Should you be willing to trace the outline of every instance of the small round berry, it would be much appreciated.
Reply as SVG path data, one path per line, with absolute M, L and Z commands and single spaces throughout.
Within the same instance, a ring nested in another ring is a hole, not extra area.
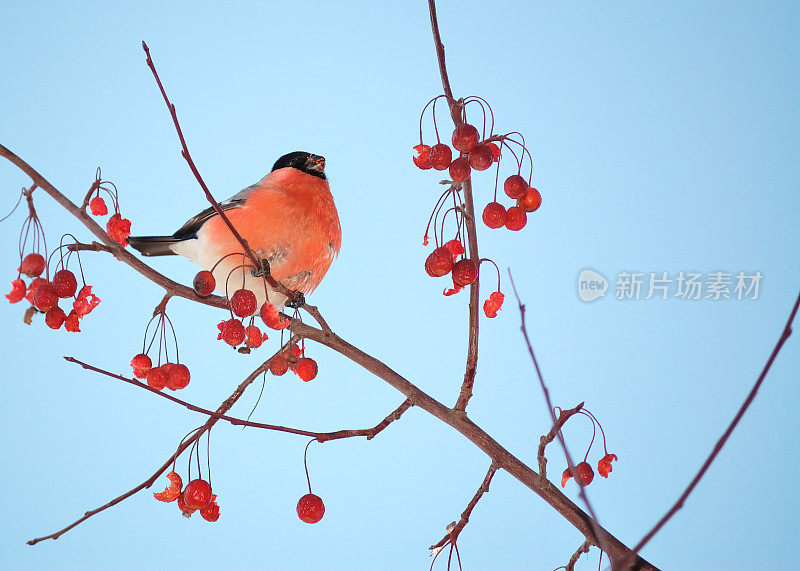
M 472 168 L 476 170 L 481 171 L 488 169 L 494 161 L 494 155 L 491 148 L 486 144 L 481 143 L 475 146 L 469 154 L 469 163 Z
M 182 492 L 177 499 L 177 505 L 181 512 L 184 517 L 189 518 L 196 510 L 187 506 Z
M 46 282 L 39 285 L 34 292 L 33 297 L 33 304 L 39 311 L 46 312 L 52 308 L 57 306 L 58 298 L 55 288 L 51 283 Z
M 471 260 L 465 258 L 456 263 L 453 267 L 453 281 L 455 285 L 464 287 L 475 282 L 478 276 L 478 266 Z
M 247 346 L 251 348 L 258 348 L 268 339 L 268 335 L 262 332 L 256 325 L 251 325 L 246 328 L 246 336 Z
M 431 152 L 431 146 L 420 144 L 413 147 L 417 154 L 411 158 L 415 165 L 419 168 L 423 170 L 427 170 L 431 168 L 430 156 Z
M 477 143 L 479 136 L 477 128 L 474 126 L 467 123 L 457 126 L 452 135 L 452 143 L 454 148 L 459 151 L 466 153 L 470 152 Z
M 523 197 L 527 193 L 528 185 L 524 178 L 518 174 L 507 177 L 504 183 L 504 190 L 507 196 L 514 199 Z
M 444 170 L 448 168 L 452 161 L 452 150 L 447 144 L 440 143 L 431 147 L 430 158 L 430 162 L 432 167 L 437 170 Z
M 108 209 L 105 202 L 103 198 L 98 195 L 91 200 L 89 204 L 92 215 L 97 216 L 104 216 L 108 214 Z
M 445 243 L 444 246 L 445 248 L 449 249 L 452 254 L 454 259 L 461 255 L 465 253 L 464 247 L 460 240 L 454 239 Z
M 308 382 L 314 379 L 317 375 L 318 369 L 316 361 L 310 358 L 303 357 L 298 360 L 294 367 L 294 371 L 303 381 Z
M 527 212 L 531 212 L 535 211 L 540 207 L 542 199 L 538 190 L 532 187 L 530 187 L 524 196 L 517 199 L 517 206 L 521 207 Z
M 161 390 L 165 388 L 168 376 L 164 368 L 159 366 L 150 369 L 146 374 L 146 382 L 149 387 L 156 390 Z
M 220 515 L 220 510 L 219 505 L 215 502 L 216 495 L 212 495 L 212 502 L 206 507 L 201 509 L 200 512 L 201 516 L 206 520 L 210 522 L 215 522 L 219 519 Z
M 145 379 L 149 370 L 152 368 L 152 361 L 148 355 L 141 353 L 135 356 L 131 361 L 131 365 L 135 377 L 141 379 Z
M 45 322 L 50 328 L 55 329 L 59 329 L 66 319 L 66 315 L 64 311 L 56 305 L 46 312 Z
M 183 492 L 184 501 L 187 507 L 191 509 L 200 509 L 204 508 L 210 504 L 212 500 L 212 489 L 209 483 L 202 479 L 195 479 L 187 484 Z
M 325 509 L 322 499 L 318 496 L 308 493 L 299 499 L 296 510 L 299 517 L 303 522 L 311 524 L 319 522 L 324 515 Z
M 193 284 L 194 289 L 197 294 L 203 297 L 206 297 L 211 295 L 216 287 L 215 279 L 212 273 L 207 270 L 202 270 L 196 274 Z
M 275 330 L 280 330 L 284 329 L 290 325 L 290 320 L 287 318 L 280 315 L 276 306 L 268 301 L 265 301 L 260 310 L 260 315 L 266 326 Z
M 185 388 L 190 383 L 190 373 L 188 368 L 183 364 L 171 364 L 167 369 L 167 375 L 166 388 L 174 391 Z
M 77 281 L 75 275 L 70 270 L 62 269 L 54 274 L 52 282 L 57 294 L 59 298 L 64 298 L 73 297 L 77 290 Z
M 217 338 L 223 340 L 230 345 L 235 347 L 243 342 L 246 336 L 246 332 L 243 324 L 235 318 L 221 322 L 218 326 L 220 332 Z
M 427 258 L 425 262 L 425 271 L 432 277 L 440 277 L 449 273 L 453 267 L 453 255 L 447 247 L 442 246 L 433 250 Z
M 230 305 L 234 314 L 240 317 L 246 317 L 252 315 L 257 310 L 257 303 L 255 294 L 251 291 L 246 289 L 239 289 L 230 297 Z
M 525 210 L 517 206 L 512 206 L 506 212 L 506 221 L 505 225 L 507 229 L 514 231 L 519 231 L 527 224 L 527 214 Z
M 280 355 L 276 355 L 271 358 L 269 362 L 269 368 L 271 373 L 276 376 L 282 376 L 288 371 L 289 367 L 289 362 L 284 356 Z
M 471 174 L 471 169 L 467 155 L 463 155 L 453 160 L 449 167 L 450 178 L 455 182 L 463 182 L 469 179 Z
M 575 477 L 578 482 L 584 486 L 589 485 L 592 481 L 594 477 L 594 473 L 591 466 L 588 462 L 585 461 L 580 463 L 576 466 L 576 473 Z
M 44 257 L 37 253 L 29 254 L 23 259 L 18 271 L 30 277 L 37 277 L 45 270 L 45 261 Z
M 507 216 L 505 207 L 501 204 L 497 202 L 488 203 L 483 212 L 482 217 L 484 222 L 489 228 L 496 229 L 505 225 Z

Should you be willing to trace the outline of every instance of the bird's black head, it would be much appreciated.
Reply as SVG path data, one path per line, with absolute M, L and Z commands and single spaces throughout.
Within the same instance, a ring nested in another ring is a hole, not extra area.
M 325 180 L 326 178 L 324 171 L 325 165 L 325 159 L 321 156 L 302 151 L 295 151 L 279 158 L 273 166 L 272 171 L 283 168 L 289 167 L 294 168 L 311 175 Z

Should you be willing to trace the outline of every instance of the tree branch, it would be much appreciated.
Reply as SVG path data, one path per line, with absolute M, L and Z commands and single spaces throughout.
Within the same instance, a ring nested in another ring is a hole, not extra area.
M 769 358 L 749 394 L 731 422 L 696 475 L 675 503 L 670 509 L 642 539 L 632 551 L 637 552 L 643 548 L 674 514 L 682 508 L 685 501 L 705 474 L 710 466 L 725 444 L 727 440 L 753 401 L 766 376 L 779 352 L 792 333 L 791 325 L 794 320 L 800 305 L 800 293 L 799 293 L 783 330 Z
M 499 466 L 494 462 L 492 462 L 482 483 L 462 514 L 458 523 L 437 543 L 428 548 L 432 550 L 442 547 L 449 543 L 455 544 L 459 535 L 468 522 L 474 508 L 480 499 L 488 491 L 492 479 Z
M 543 479 L 546 479 L 546 468 L 547 460 L 545 456 L 545 449 L 548 444 L 553 441 L 560 432 L 563 426 L 569 418 L 580 411 L 586 403 L 582 402 L 572 409 L 561 411 L 553 426 L 548 434 L 541 436 L 538 451 L 538 460 L 540 475 Z

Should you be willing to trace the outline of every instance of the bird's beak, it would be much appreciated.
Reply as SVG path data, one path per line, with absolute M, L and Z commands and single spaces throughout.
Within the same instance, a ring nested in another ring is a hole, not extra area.
M 325 164 L 325 158 L 321 156 L 315 155 L 309 155 L 307 162 L 309 170 L 310 170 L 324 174 Z

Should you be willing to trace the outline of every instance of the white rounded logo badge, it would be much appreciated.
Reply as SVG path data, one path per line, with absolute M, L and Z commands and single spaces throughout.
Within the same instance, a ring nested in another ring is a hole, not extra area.
M 578 276 L 577 285 L 578 295 L 582 301 L 587 302 L 594 301 L 599 298 L 605 296 L 608 288 L 608 281 L 604 275 L 592 269 L 586 268 L 581 271 Z

